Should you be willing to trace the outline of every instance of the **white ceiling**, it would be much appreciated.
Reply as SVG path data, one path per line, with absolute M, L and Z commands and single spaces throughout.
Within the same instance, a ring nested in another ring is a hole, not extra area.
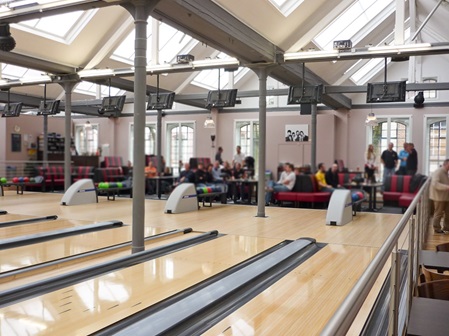
M 129 14 L 123 7 L 115 5 L 98 9 L 94 17 L 71 44 L 57 42 L 20 30 L 11 28 L 12 35 L 17 42 L 13 53 L 44 60 L 52 63 L 65 65 L 75 69 L 90 68 L 124 68 L 130 65 L 111 60 L 109 56 L 127 34 L 135 27 Z M 288 17 L 283 16 L 268 0 L 216 0 L 214 2 L 280 50 L 286 52 L 305 50 L 312 47 L 318 48 L 310 41 L 316 34 L 346 9 L 354 0 L 331 1 L 327 0 L 306 0 Z M 422 42 L 449 42 L 449 32 L 446 28 L 449 9 L 448 1 L 443 1 L 423 29 L 421 34 Z M 328 62 L 306 64 L 307 69 L 313 72 L 328 84 L 355 85 L 349 79 L 342 80 L 342 75 L 357 61 L 345 61 L 336 63 Z M 161 88 L 183 94 L 206 94 L 206 91 L 190 84 L 193 75 L 187 72 L 174 75 L 161 76 L 160 83 Z M 394 13 L 386 18 L 384 22 L 374 29 L 359 42 L 359 46 L 377 43 L 393 31 L 395 24 Z M 417 17 L 416 27 L 417 29 L 440 0 L 415 0 Z M 12 87 L 11 92 L 30 96 L 43 97 L 43 86 Z M 216 50 L 206 42 L 196 46 L 192 53 L 196 59 L 204 59 Z M 62 86 L 50 83 L 47 87 L 47 97 L 53 99 L 64 99 Z M 155 13 L 175 4 L 179 5 L 180 0 L 162 0 Z M 258 81 L 256 76 L 251 70 L 242 82 L 247 87 L 248 81 Z M 186 26 L 180 14 L 174 10 L 173 22 Z M 156 86 L 156 76 L 147 76 L 147 85 Z M 73 101 L 93 98 L 85 95 L 73 94 Z M 205 23 L 197 20 L 190 25 Z M 408 16 L 408 0 L 406 6 Z M 228 50 L 223 50 L 232 56 Z M 19 58 L 16 63 L 22 63 Z M 200 3 L 205 0 L 196 0 Z M 187 31 L 190 35 L 193 31 Z

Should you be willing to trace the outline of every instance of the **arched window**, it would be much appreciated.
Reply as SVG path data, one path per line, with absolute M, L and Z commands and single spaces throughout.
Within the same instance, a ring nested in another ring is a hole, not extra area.
M 80 155 L 96 155 L 98 148 L 98 130 L 99 124 L 92 124 L 88 122 L 84 124 L 75 124 L 75 144 L 77 151 Z
M 256 171 L 257 171 L 258 158 L 259 154 L 259 122 L 256 120 L 252 121 L 236 121 L 235 126 L 235 146 L 240 145 L 241 147 L 241 152 L 247 156 L 251 156 L 255 159 Z
M 188 162 L 189 158 L 194 157 L 194 122 L 183 122 L 181 123 L 167 123 L 167 137 L 166 141 L 167 155 L 166 161 L 168 166 L 172 167 L 173 172 L 178 172 L 180 167 L 179 161 Z
M 428 118 L 427 123 L 427 137 L 426 141 L 427 155 L 428 159 L 427 161 L 426 174 L 431 173 L 441 166 L 443 162 L 447 157 L 447 140 L 446 142 L 447 134 L 447 123 L 446 118 Z
M 377 158 L 379 170 L 377 179 L 381 179 L 383 172 L 383 167 L 381 164 L 380 158 L 383 151 L 387 149 L 388 143 L 392 142 L 394 145 L 393 149 L 398 153 L 403 147 L 403 143 L 408 141 L 409 135 L 410 118 L 396 117 L 389 117 L 387 118 L 377 118 L 378 124 L 379 125 L 371 127 L 368 139 L 368 144 L 373 144 Z
M 145 154 L 148 155 L 155 155 L 157 151 L 157 133 L 156 124 L 146 124 L 145 127 Z M 130 126 L 130 154 L 129 156 L 132 163 L 133 161 L 133 155 L 134 133 L 134 126 L 132 123 Z

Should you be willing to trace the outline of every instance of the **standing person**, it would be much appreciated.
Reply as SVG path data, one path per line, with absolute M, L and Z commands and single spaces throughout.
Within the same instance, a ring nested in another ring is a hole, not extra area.
M 406 175 L 407 173 L 407 159 L 409 155 L 408 148 L 408 143 L 404 141 L 403 148 L 399 153 L 398 156 L 399 161 L 400 159 L 400 164 L 399 168 L 397 172 L 398 175 Z
M 398 160 L 398 156 L 397 152 L 393 150 L 394 143 L 390 142 L 387 149 L 383 151 L 381 157 L 381 161 L 384 166 L 383 177 L 383 183 L 385 184 L 386 177 L 392 175 L 394 175 Z
M 234 155 L 232 163 L 234 167 L 238 163 L 242 166 L 244 162 L 245 156 L 245 154 L 241 152 L 241 146 L 238 145 L 236 148 L 236 154 Z
M 448 175 L 449 169 L 449 159 L 446 159 L 441 167 L 434 172 L 431 177 L 431 182 L 429 190 L 429 197 L 433 202 L 433 206 L 434 210 L 433 214 L 432 223 L 435 233 L 439 234 L 449 232 L 449 179 Z M 442 230 L 441 226 L 441 220 L 444 215 L 443 228 Z
M 296 176 L 294 172 L 294 165 L 287 162 L 284 166 L 284 171 L 281 173 L 279 181 L 275 184 L 272 180 L 268 181 L 267 190 L 265 197 L 265 202 L 267 207 L 269 205 L 272 198 L 272 191 L 279 192 L 287 192 L 291 191 L 294 187 L 296 179 Z
M 367 178 L 369 182 L 375 182 L 375 178 L 374 174 L 377 169 L 376 162 L 376 155 L 374 151 L 374 146 L 371 144 L 369 144 L 368 147 L 366 154 L 365 161 L 365 173 Z
M 223 151 L 223 149 L 220 145 L 220 147 L 218 147 L 217 153 L 215 155 L 215 161 L 218 161 L 220 165 L 223 165 L 222 155 Z
M 407 147 L 408 157 L 406 163 L 406 174 L 408 175 L 412 175 L 412 176 L 416 174 L 418 165 L 418 155 L 413 143 L 409 143 Z

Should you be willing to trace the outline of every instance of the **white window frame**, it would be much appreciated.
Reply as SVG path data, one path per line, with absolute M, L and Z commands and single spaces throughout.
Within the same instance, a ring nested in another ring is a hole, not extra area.
M 148 121 L 145 125 L 145 128 L 155 129 L 154 151 L 152 152 L 151 153 L 151 148 L 147 148 L 147 141 L 149 141 L 150 140 L 145 138 L 145 153 L 146 155 L 157 154 L 157 124 L 153 122 L 154 123 L 148 123 Z M 129 126 L 129 139 L 130 137 L 129 146 L 129 153 L 130 161 L 133 162 L 133 157 L 134 151 L 133 153 L 134 141 L 134 124 L 132 121 Z
M 75 128 L 74 132 L 75 136 L 75 145 L 79 155 L 96 155 L 99 147 L 99 124 L 90 123 L 90 127 L 86 127 L 86 124 L 75 124 Z M 91 140 L 93 144 L 89 145 L 88 132 L 92 132 L 91 137 L 97 137 Z M 80 139 L 81 132 L 86 132 L 86 136 L 85 139 Z M 80 143 L 84 140 L 84 144 Z M 95 133 L 96 130 L 96 135 Z
M 188 162 L 189 159 L 196 156 L 196 121 L 192 120 L 187 120 L 185 121 L 171 121 L 165 123 L 166 141 L 165 151 L 166 165 L 172 168 L 175 176 L 180 168 L 178 163 L 181 159 L 183 163 Z M 183 126 L 191 127 L 193 131 L 192 148 L 191 157 L 183 157 L 182 150 L 182 146 L 178 146 L 178 151 L 177 155 L 178 159 L 178 162 L 173 161 L 171 157 L 171 150 L 173 146 L 171 138 L 171 130 L 177 127 L 179 128 L 178 135 L 179 136 L 182 125 Z
M 449 116 L 442 114 L 430 114 L 424 116 L 424 120 L 423 127 L 424 127 L 423 134 L 423 159 L 421 164 L 423 173 L 425 175 L 429 175 L 433 172 L 430 169 L 430 155 L 428 139 L 429 135 L 429 125 L 437 121 L 434 119 L 446 120 L 446 158 L 449 154 L 448 132 L 447 130 L 449 121 Z

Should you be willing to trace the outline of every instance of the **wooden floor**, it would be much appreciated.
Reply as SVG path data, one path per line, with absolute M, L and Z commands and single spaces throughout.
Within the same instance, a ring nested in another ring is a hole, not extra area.
M 192 228 L 196 233 L 217 230 L 225 236 L 163 257 L 111 273 L 44 295 L 9 305 L 0 309 L 0 335 L 86 335 L 140 310 L 230 267 L 284 240 L 311 237 L 327 245 L 313 256 L 249 302 L 207 331 L 205 335 L 318 335 L 321 330 L 353 286 L 401 217 L 397 214 L 358 213 L 351 223 L 338 227 L 325 225 L 326 211 L 320 210 L 266 207 L 267 218 L 255 217 L 257 210 L 254 206 L 214 204 L 211 208 L 202 208 L 198 211 L 181 214 L 164 214 L 165 201 L 147 200 L 145 204 L 145 235 L 151 235 L 175 229 Z M 8 210 L 8 215 L 0 216 L 0 222 L 36 216 L 58 215 L 58 220 L 49 222 L 50 229 L 44 223 L 23 225 L 18 234 L 12 227 L 0 229 L 0 239 L 53 229 L 111 220 L 123 220 L 124 227 L 0 251 L 0 273 L 39 263 L 130 240 L 132 219 L 132 199 L 118 197 L 114 202 L 101 197 L 99 203 L 80 206 L 60 206 L 61 194 L 48 194 L 27 193 L 20 195 L 7 191 L 4 197 L 0 197 L 0 210 Z M 0 284 L 0 291 L 74 269 L 102 262 L 102 260 L 93 259 L 61 269 L 44 270 L 28 277 L 10 278 Z M 352 329 L 355 336 L 360 325 Z M 364 313 L 370 310 L 364 307 Z

